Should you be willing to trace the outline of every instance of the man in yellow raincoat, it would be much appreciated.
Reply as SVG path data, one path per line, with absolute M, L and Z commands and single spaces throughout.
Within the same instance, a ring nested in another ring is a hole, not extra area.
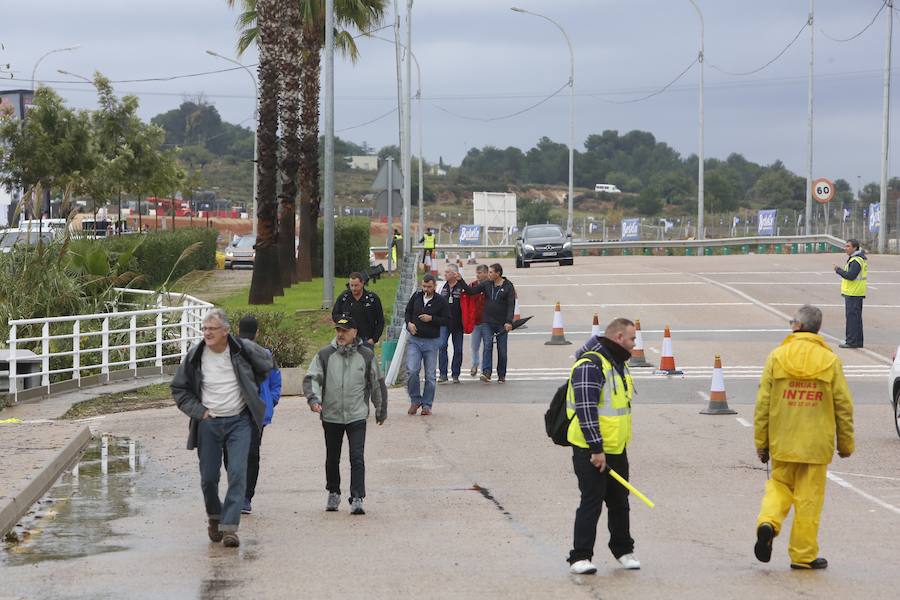
M 820 515 L 824 502 L 827 468 L 835 451 L 835 439 L 839 456 L 846 459 L 854 450 L 853 405 L 840 360 L 818 334 L 822 320 L 821 309 L 804 304 L 791 321 L 793 332 L 768 356 L 758 391 L 755 412 L 755 444 L 758 456 L 763 463 L 772 458 L 772 476 L 767 482 L 757 522 L 757 540 L 754 550 L 758 561 L 770 562 L 773 538 L 779 534 L 783 521 L 793 505 L 795 513 L 788 548 L 792 569 L 825 569 L 828 561 L 818 555 L 817 535 Z

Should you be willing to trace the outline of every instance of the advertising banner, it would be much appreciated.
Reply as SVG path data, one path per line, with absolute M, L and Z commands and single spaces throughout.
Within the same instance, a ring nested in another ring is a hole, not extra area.
M 758 235 L 775 236 L 775 226 L 776 212 L 775 208 L 770 210 L 760 210 L 758 220 Z
M 481 240 L 481 225 L 469 224 L 460 225 L 459 234 L 459 245 L 478 245 Z
M 621 223 L 621 241 L 638 241 L 640 238 L 639 230 L 640 220 L 637 218 L 633 218 L 629 219 L 623 219 Z

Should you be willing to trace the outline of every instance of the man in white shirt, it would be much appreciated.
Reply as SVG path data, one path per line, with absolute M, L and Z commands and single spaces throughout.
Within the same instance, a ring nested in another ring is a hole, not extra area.
M 237 534 L 246 485 L 247 462 L 253 426 L 261 430 L 266 406 L 259 396 L 258 389 L 274 365 L 272 359 L 266 351 L 251 341 L 230 336 L 230 322 L 222 309 L 211 309 L 202 321 L 203 339 L 188 352 L 171 384 L 173 396 L 179 409 L 191 417 L 187 449 L 197 449 L 200 465 L 201 483 L 208 520 L 208 536 L 212 542 L 222 541 L 226 547 L 237 547 L 240 543 Z M 228 487 L 224 501 L 220 500 L 218 490 L 224 448 L 230 457 L 227 467 Z

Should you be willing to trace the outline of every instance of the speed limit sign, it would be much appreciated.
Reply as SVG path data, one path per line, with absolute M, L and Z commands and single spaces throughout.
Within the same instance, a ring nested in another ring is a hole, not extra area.
M 834 183 L 826 178 L 821 178 L 814 181 L 812 185 L 813 187 L 812 193 L 815 200 L 820 203 L 828 203 L 834 198 Z

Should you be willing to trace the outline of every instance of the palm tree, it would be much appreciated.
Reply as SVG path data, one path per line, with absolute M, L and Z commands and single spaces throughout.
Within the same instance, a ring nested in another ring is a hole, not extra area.
M 283 294 L 279 269 L 278 238 L 276 206 L 277 180 L 277 139 L 279 92 L 279 66 L 278 53 L 279 23 L 284 21 L 280 10 L 280 0 L 257 0 L 258 21 L 257 43 L 259 55 L 258 75 L 260 92 L 257 131 L 258 140 L 257 173 L 257 187 L 258 225 L 255 260 L 249 295 L 249 304 L 272 304 L 276 295 Z
M 299 29 L 301 38 L 299 62 L 293 57 L 285 57 L 293 63 L 301 65 L 298 83 L 301 87 L 302 106 L 300 120 L 299 153 L 300 243 L 296 274 L 299 281 L 311 281 L 317 243 L 317 223 L 321 200 L 319 193 L 319 145 L 320 55 L 324 45 L 324 0 L 295 0 L 299 9 Z M 335 0 L 335 46 L 354 62 L 358 59 L 358 50 L 348 27 L 365 33 L 377 26 L 385 14 L 387 0 Z M 241 0 L 242 11 L 237 20 L 237 26 L 241 31 L 237 46 L 239 55 L 255 41 L 259 35 L 257 13 L 259 0 Z M 226 0 L 231 7 L 237 0 Z M 291 163 L 289 158 L 284 165 Z
M 298 189 L 298 174 L 300 163 L 300 140 L 299 136 L 301 97 L 301 66 L 299 61 L 301 42 L 300 28 L 291 25 L 300 22 L 300 12 L 297 0 L 279 0 L 282 4 L 286 22 L 280 39 L 281 43 L 280 52 L 282 81 L 280 117 L 283 139 L 280 169 L 282 182 L 279 206 L 279 253 L 281 282 L 284 287 L 289 287 L 298 280 L 295 244 L 296 204 Z

